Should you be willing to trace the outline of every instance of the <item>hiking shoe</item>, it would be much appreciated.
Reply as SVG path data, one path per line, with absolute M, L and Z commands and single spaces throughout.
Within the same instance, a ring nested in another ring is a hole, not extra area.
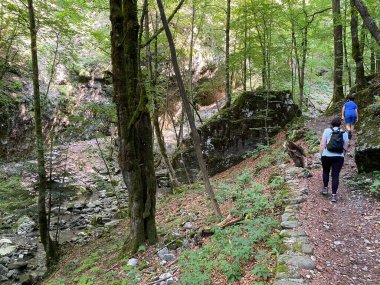
M 352 132 L 350 131 L 348 131 L 348 137 L 351 141 L 352 136 Z
M 322 195 L 327 195 L 328 193 L 328 187 L 323 187 L 322 192 L 321 191 Z
M 332 194 L 331 201 L 331 202 L 336 203 L 337 201 L 337 195 L 336 194 Z

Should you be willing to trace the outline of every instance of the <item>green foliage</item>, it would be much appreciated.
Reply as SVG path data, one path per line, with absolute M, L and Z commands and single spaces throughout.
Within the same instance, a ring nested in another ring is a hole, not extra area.
M 98 254 L 98 253 L 94 252 L 96 253 L 91 254 L 91 257 L 88 257 L 80 261 L 81 266 L 73 272 L 77 274 L 94 267 L 96 263 L 100 258 Z
M 380 198 L 380 171 L 374 171 L 370 173 L 367 173 L 359 174 L 353 177 L 348 180 L 349 187 L 356 191 L 360 191 L 374 196 L 375 197 Z
M 370 112 L 376 116 L 379 116 L 380 118 L 380 96 L 375 96 L 375 98 L 374 103 L 368 106 L 367 108 Z
M 317 136 L 315 132 L 311 130 L 309 130 L 305 132 L 305 136 L 304 137 L 309 149 L 309 153 L 314 153 L 318 152 L 319 148 L 320 138 L 318 137 Z
M 299 117 L 295 118 L 287 125 L 286 132 L 286 136 L 288 141 L 292 141 L 294 142 L 304 137 L 306 129 L 305 130 L 305 125 L 306 117 Z
M 271 272 L 264 268 L 266 263 L 263 260 L 269 261 L 271 255 L 277 251 L 278 241 L 271 237 L 274 228 L 278 225 L 277 221 L 270 218 L 267 213 L 273 211 L 275 206 L 270 196 L 262 192 L 264 186 L 257 183 L 251 183 L 252 176 L 249 171 L 243 171 L 237 179 L 237 184 L 231 187 L 223 183 L 217 192 L 217 197 L 219 201 L 225 201 L 231 199 L 235 201 L 234 206 L 230 211 L 236 216 L 242 216 L 246 219 L 240 224 L 223 229 L 215 228 L 214 233 L 209 243 L 196 251 L 188 250 L 184 252 L 180 258 L 179 263 L 182 268 L 180 284 L 211 284 L 211 279 L 213 271 L 218 271 L 225 275 L 230 282 L 241 279 L 243 272 L 242 265 L 250 259 L 254 257 L 258 262 L 258 266 L 254 274 L 265 280 L 271 276 Z M 265 241 L 270 241 L 267 245 L 270 249 L 268 253 L 264 256 L 263 252 L 256 256 L 253 256 L 255 243 L 256 244 Z
M 375 195 L 378 196 L 380 196 L 380 172 L 378 172 L 375 178 L 370 187 L 370 192 Z
M 260 156 L 260 152 L 265 151 L 267 151 L 271 149 L 271 147 L 269 146 L 260 144 L 260 145 L 257 146 L 255 150 L 251 151 L 247 151 L 243 156 L 244 158 L 253 157 L 251 158 L 256 159 Z
M 269 279 L 271 277 L 272 273 L 269 267 L 272 263 L 271 257 L 271 253 L 266 251 L 260 248 L 255 256 L 255 260 L 256 258 L 257 262 L 254 267 L 251 271 L 251 273 L 255 275 L 259 278 L 265 280 Z
M 26 209 L 35 202 L 33 195 L 29 192 L 27 190 L 22 184 L 21 177 L 15 176 L 7 176 L 0 173 L 0 213 L 8 212 L 18 210 Z

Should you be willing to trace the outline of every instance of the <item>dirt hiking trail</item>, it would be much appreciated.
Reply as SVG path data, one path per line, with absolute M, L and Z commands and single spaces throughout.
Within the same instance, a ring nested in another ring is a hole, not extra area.
M 338 199 L 337 203 L 331 203 L 331 177 L 329 187 L 329 193 L 327 197 L 321 195 L 322 183 L 322 168 L 312 169 L 312 177 L 303 180 L 304 186 L 309 189 L 309 194 L 305 202 L 301 204 L 301 208 L 297 216 L 302 225 L 300 229 L 306 232 L 310 241 L 314 246 L 314 255 L 316 259 L 316 270 L 314 274 L 305 276 L 312 285 L 326 285 L 330 284 L 355 285 L 363 284 L 368 285 L 380 285 L 380 202 L 349 187 L 347 179 L 357 173 L 354 154 L 356 134 L 355 131 L 350 144 L 349 150 L 345 157 L 344 166 L 340 175 L 340 185 L 337 193 Z M 324 129 L 330 126 L 331 117 L 320 117 L 307 122 L 307 128 L 316 132 L 319 138 Z

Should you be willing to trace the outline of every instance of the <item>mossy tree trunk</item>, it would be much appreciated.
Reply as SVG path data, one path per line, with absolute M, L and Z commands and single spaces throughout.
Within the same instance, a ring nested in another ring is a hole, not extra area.
M 128 189 L 129 199 L 130 232 L 126 245 L 128 252 L 136 252 L 140 246 L 148 242 L 154 244 L 157 240 L 155 217 L 156 195 L 156 184 L 154 167 L 153 152 L 152 127 L 149 113 L 146 107 L 147 103 L 147 97 L 139 81 L 138 64 L 138 39 L 139 27 L 137 15 L 137 1 L 129 0 L 110 0 L 110 16 L 112 29 L 111 34 L 112 64 L 113 76 L 114 98 L 117 107 L 119 146 L 119 162 L 124 181 Z
M 334 72 L 333 79 L 334 83 L 333 96 L 333 101 L 336 102 L 344 98 L 343 85 L 343 37 L 342 21 L 340 4 L 340 0 L 332 0 L 333 23 L 334 47 Z
M 42 244 L 46 253 L 46 266 L 49 268 L 57 262 L 58 258 L 58 244 L 51 239 L 49 231 L 49 227 L 46 209 L 46 196 L 47 182 L 45 166 L 44 151 L 44 142 L 42 130 L 41 104 L 40 100 L 39 79 L 38 57 L 37 52 L 37 29 L 35 20 L 33 0 L 28 0 L 29 24 L 31 40 L 32 70 L 34 102 L 34 113 L 37 156 L 38 178 L 38 211 L 39 231 Z
M 351 6 L 351 19 L 350 23 L 351 29 L 352 53 L 352 58 L 354 59 L 356 68 L 355 69 L 355 75 L 356 75 L 355 79 L 356 91 L 357 91 L 363 88 L 366 84 L 365 74 L 364 71 L 363 56 L 362 51 L 360 47 L 359 37 L 358 34 L 358 12 L 354 4 L 354 0 L 350 0 Z

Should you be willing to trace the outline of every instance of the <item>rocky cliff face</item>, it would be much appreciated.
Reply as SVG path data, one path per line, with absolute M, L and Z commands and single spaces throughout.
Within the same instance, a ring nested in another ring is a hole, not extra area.
M 380 77 L 377 77 L 372 80 L 370 87 L 357 94 L 357 101 L 359 108 L 359 120 L 355 153 L 355 159 L 357 166 L 359 172 L 363 172 L 380 171 Z
M 110 135 L 110 121 L 116 121 L 110 117 L 115 113 L 112 103 L 112 89 L 109 73 L 94 69 L 86 71 L 82 71 L 72 75 L 59 76 L 52 85 L 48 96 L 45 95 L 46 84 L 41 83 L 41 93 L 43 124 L 43 129 L 47 142 L 54 136 L 56 144 L 76 140 L 85 140 L 93 138 L 98 132 L 106 135 Z M 31 81 L 18 74 L 7 74 L 6 78 L 0 84 L 0 160 L 7 161 L 16 161 L 29 158 L 34 148 L 34 132 L 33 87 Z
M 198 129 L 201 137 L 203 153 L 208 167 L 209 174 L 214 175 L 227 169 L 243 160 L 243 155 L 248 151 L 253 151 L 259 144 L 264 144 L 280 130 L 283 126 L 294 118 L 300 112 L 297 106 L 291 101 L 291 95 L 289 91 L 256 91 L 254 92 L 246 92 L 240 95 L 234 102 L 230 108 L 224 108 Z M 174 156 L 173 163 L 175 170 L 180 181 L 185 182 L 197 180 L 199 171 L 192 140 L 189 138 L 184 140 L 180 149 Z

